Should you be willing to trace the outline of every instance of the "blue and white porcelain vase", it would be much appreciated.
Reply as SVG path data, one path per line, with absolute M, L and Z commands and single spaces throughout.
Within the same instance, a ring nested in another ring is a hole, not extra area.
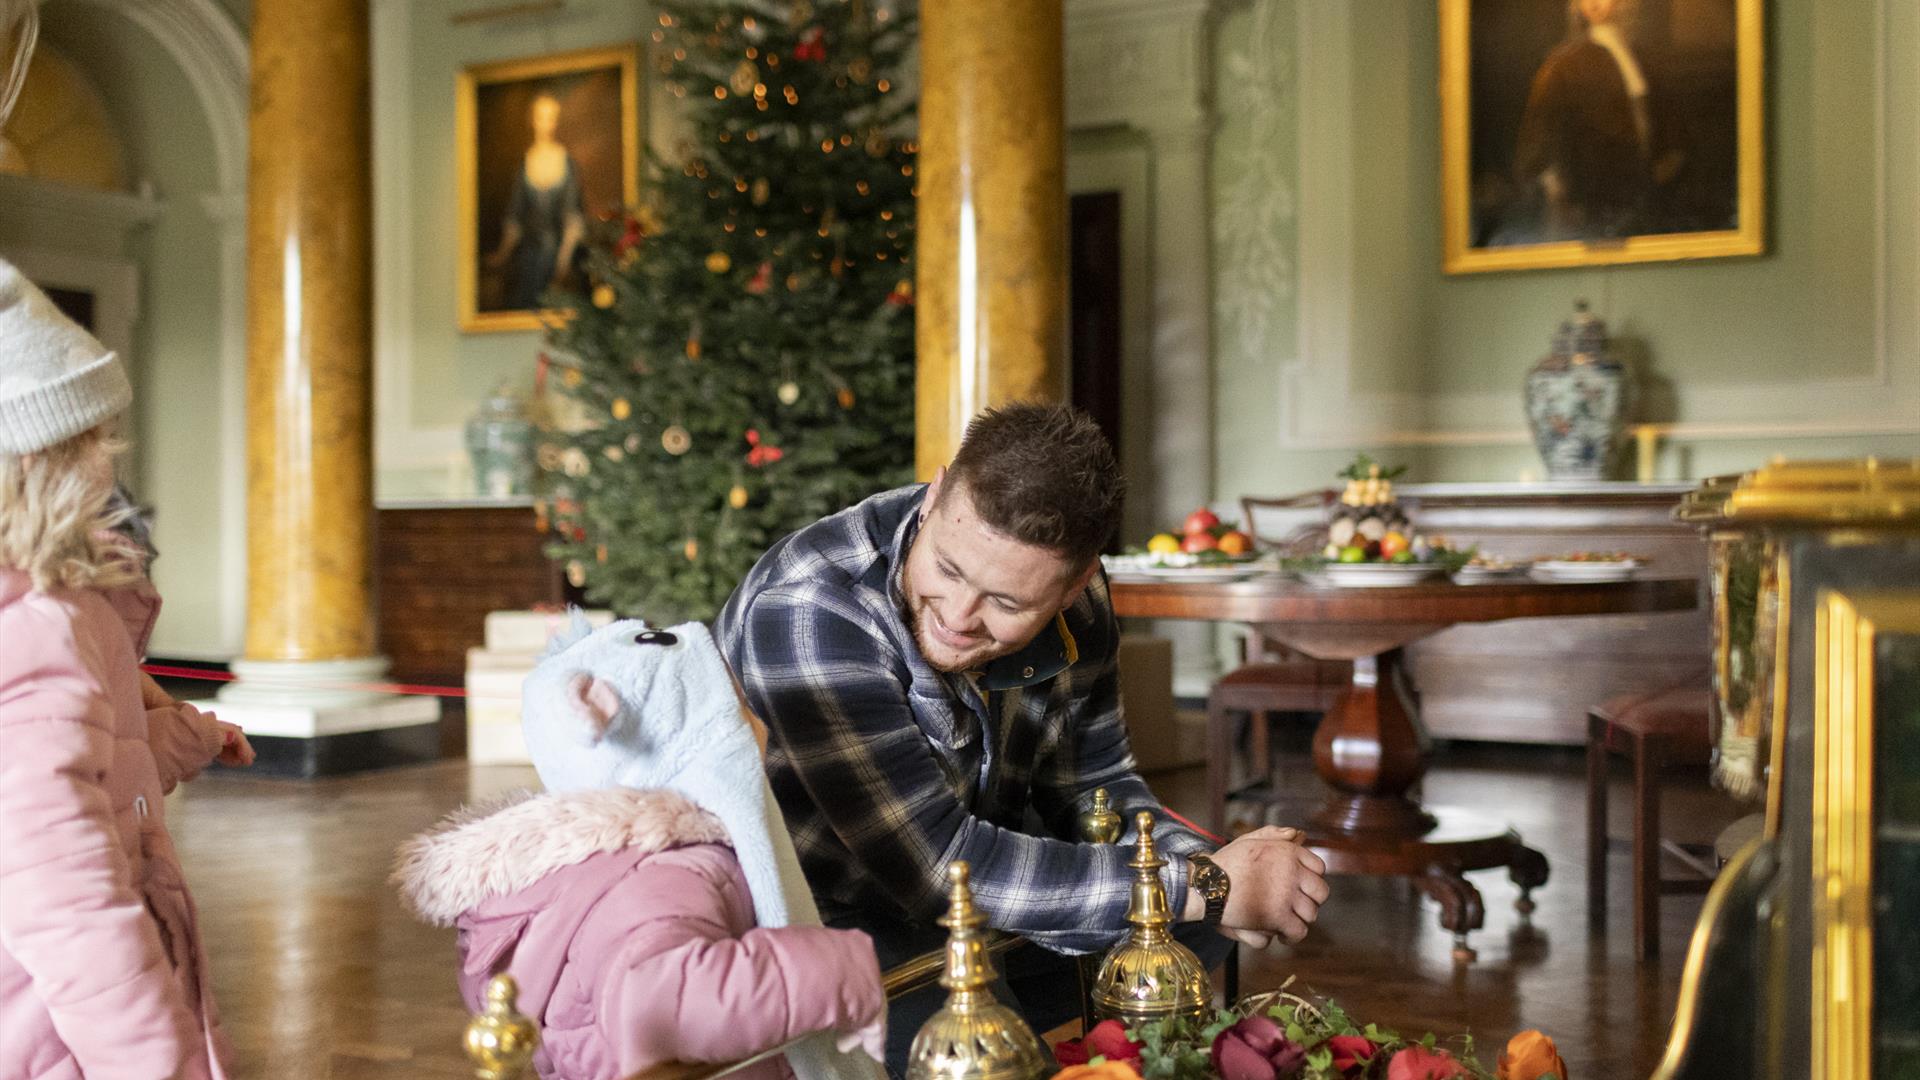
M 1627 370 L 1610 351 L 1605 323 L 1589 311 L 1585 301 L 1579 301 L 1572 319 L 1563 322 L 1553 338 L 1552 351 L 1532 368 L 1526 380 L 1525 404 L 1535 444 L 1546 466 L 1550 480 L 1602 480 L 1623 435 L 1631 389 Z
M 486 498 L 523 497 L 531 492 L 533 476 L 533 427 L 520 400 L 503 384 L 484 402 L 465 427 L 466 443 L 471 463 L 476 495 Z

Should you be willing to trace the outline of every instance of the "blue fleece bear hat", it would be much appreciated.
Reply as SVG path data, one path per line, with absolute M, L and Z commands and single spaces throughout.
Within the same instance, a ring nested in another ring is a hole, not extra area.
M 660 630 L 637 620 L 620 621 L 594 631 L 577 612 L 570 629 L 557 637 L 523 684 L 522 723 L 529 754 L 544 786 L 553 793 L 618 787 L 674 790 L 721 820 L 750 887 L 758 926 L 822 925 L 786 826 L 767 783 L 759 745 L 742 710 L 729 669 L 706 627 L 695 622 Z M 800 1080 L 879 1080 L 880 1069 L 866 1054 L 837 1052 L 831 1036 L 821 1033 L 792 1048 L 787 1055 Z

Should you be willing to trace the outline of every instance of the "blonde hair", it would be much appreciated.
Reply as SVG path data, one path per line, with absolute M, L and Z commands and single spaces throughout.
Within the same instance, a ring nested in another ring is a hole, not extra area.
M 112 533 L 129 512 L 108 507 L 113 486 L 100 461 L 124 450 L 124 444 L 98 427 L 29 455 L 0 455 L 0 567 L 25 572 L 39 591 L 124 585 L 144 576 L 139 556 Z

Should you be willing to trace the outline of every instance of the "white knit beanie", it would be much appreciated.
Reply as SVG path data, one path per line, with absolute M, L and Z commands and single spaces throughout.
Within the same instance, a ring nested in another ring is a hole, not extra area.
M 5 260 L 0 258 L 0 453 L 19 455 L 46 449 L 96 426 L 127 408 L 133 394 L 119 358 L 58 310 L 45 294 Z

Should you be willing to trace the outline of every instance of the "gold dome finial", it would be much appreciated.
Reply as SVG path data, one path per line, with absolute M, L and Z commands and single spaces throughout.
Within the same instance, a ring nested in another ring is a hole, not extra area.
M 1211 1008 L 1211 986 L 1204 966 L 1195 954 L 1171 935 L 1173 917 L 1159 872 L 1167 863 L 1158 855 L 1152 834 L 1153 815 L 1145 810 L 1136 815 L 1137 836 L 1135 857 L 1128 865 L 1136 871 L 1127 920 L 1133 927 L 1128 936 L 1108 951 L 1096 976 L 1092 997 L 1098 1017 L 1118 1019 L 1132 1026 L 1175 1016 L 1203 1022 Z
M 1052 1071 L 1052 1060 L 1029 1027 L 1015 1011 L 997 1002 L 989 986 L 998 977 L 982 931 L 986 919 L 973 905 L 968 862 L 957 860 L 949 864 L 950 905 L 939 923 L 950 931 L 945 968 L 939 983 L 950 991 L 947 1004 L 919 1029 L 909 1051 L 906 1073 L 908 1080 L 1034 1080 Z
M 1118 842 L 1123 833 L 1123 822 L 1119 815 L 1111 808 L 1109 791 L 1103 787 L 1094 791 L 1092 805 L 1089 810 L 1080 815 L 1078 822 L 1082 838 L 1087 842 L 1112 845 Z
M 466 1030 L 464 1044 L 467 1057 L 474 1064 L 478 1080 L 517 1080 L 528 1069 L 539 1043 L 539 1032 L 533 1021 L 516 1011 L 517 984 L 511 975 L 499 974 L 487 984 L 485 1011 L 472 1017 Z

